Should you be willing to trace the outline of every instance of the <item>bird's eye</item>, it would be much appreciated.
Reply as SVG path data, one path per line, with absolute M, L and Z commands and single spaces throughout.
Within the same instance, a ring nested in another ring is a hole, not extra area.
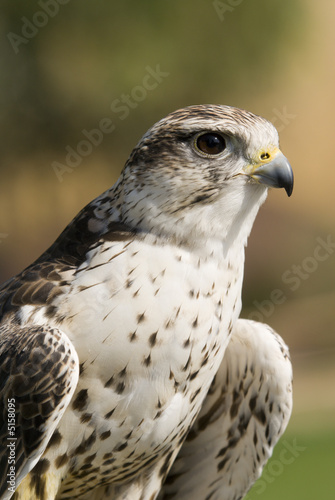
M 205 134 L 198 136 L 196 140 L 196 146 L 198 150 L 207 155 L 217 155 L 221 153 L 226 147 L 226 142 L 224 138 L 220 135 L 216 133 L 205 133 Z

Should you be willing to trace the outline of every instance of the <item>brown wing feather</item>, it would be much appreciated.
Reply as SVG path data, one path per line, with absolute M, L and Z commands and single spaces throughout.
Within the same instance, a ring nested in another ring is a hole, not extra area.
M 96 220 L 92 206 L 88 204 L 64 230 L 56 240 L 38 259 L 19 274 L 3 284 L 0 288 L 0 322 L 8 315 L 16 312 L 23 305 L 50 306 L 46 311 L 46 315 L 52 315 L 54 311 L 52 305 L 54 298 L 62 293 L 72 275 L 85 260 L 88 252 L 107 241 L 120 241 L 132 239 L 135 232 L 130 228 L 118 222 L 111 222 L 99 232 L 90 232 L 89 225 L 94 225 L 92 221 Z
M 14 323 L 0 327 L 0 399 L 1 403 L 0 422 L 0 497 L 5 494 L 8 487 L 7 476 L 11 464 L 8 445 L 12 443 L 15 457 L 15 464 L 16 486 L 32 468 L 43 452 L 58 423 L 71 399 L 78 381 L 79 371 L 79 363 L 75 349 L 65 334 L 57 329 L 33 325 L 22 328 Z M 15 431 L 12 426 L 15 420 Z

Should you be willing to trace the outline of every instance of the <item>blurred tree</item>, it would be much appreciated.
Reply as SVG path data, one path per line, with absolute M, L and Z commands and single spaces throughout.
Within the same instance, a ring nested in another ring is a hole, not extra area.
M 159 91 L 152 91 L 144 107 L 137 106 L 130 122 L 120 123 L 120 133 L 126 130 L 129 140 L 123 141 L 126 152 L 152 122 L 172 109 L 196 102 L 227 102 L 226 97 L 244 93 L 259 93 L 275 79 L 283 56 L 297 40 L 297 24 L 305 12 L 301 0 L 213 0 L 158 1 L 153 0 L 116 2 L 75 0 L 2 0 L 0 30 L 3 42 L 0 47 L 0 63 L 1 107 L 0 126 L 3 131 L 2 159 L 10 158 L 16 160 L 43 150 L 64 151 L 66 144 L 76 144 L 80 141 L 82 128 L 91 129 L 104 117 L 119 119 L 110 109 L 111 103 L 122 96 L 131 94 L 135 87 L 141 86 L 148 66 L 154 70 L 158 64 L 161 71 L 169 74 L 168 83 L 163 83 Z M 101 145 L 101 151 L 110 154 L 120 140 L 117 132 Z M 12 161 L 13 168 L 18 168 L 19 162 Z

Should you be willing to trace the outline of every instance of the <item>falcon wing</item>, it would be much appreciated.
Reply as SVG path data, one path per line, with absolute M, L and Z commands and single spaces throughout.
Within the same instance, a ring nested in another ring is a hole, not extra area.
M 246 320 L 238 320 L 221 365 L 205 400 L 201 411 L 185 441 L 163 487 L 160 499 L 197 500 L 230 500 L 242 498 L 260 475 L 264 466 L 271 455 L 275 444 L 286 428 L 292 409 L 292 370 L 287 347 L 279 336 L 268 325 Z
M 79 374 L 79 363 L 77 354 L 72 344 L 66 335 L 57 329 L 44 326 L 32 325 L 22 328 L 13 322 L 0 326 L 0 400 L 1 404 L 0 417 L 0 499 L 5 500 L 10 498 L 13 493 L 9 490 L 8 475 L 14 466 L 16 483 L 16 487 L 35 465 L 39 460 L 71 399 L 77 385 Z

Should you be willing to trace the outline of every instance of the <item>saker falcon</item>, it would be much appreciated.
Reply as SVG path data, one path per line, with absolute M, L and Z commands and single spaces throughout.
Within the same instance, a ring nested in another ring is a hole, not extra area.
M 291 368 L 287 348 L 280 337 L 264 324 L 239 319 L 245 248 L 254 219 L 270 187 L 284 188 L 289 196 L 293 187 L 293 174 L 288 162 L 279 149 L 277 131 L 267 120 L 243 110 L 221 105 L 198 105 L 175 111 L 152 127 L 133 150 L 116 184 L 89 204 L 70 223 L 52 246 L 26 269 L 0 287 L 0 330 L 1 444 L 0 455 L 1 499 L 32 500 L 75 499 L 149 500 L 153 499 L 240 500 L 255 481 L 287 424 L 291 410 Z

